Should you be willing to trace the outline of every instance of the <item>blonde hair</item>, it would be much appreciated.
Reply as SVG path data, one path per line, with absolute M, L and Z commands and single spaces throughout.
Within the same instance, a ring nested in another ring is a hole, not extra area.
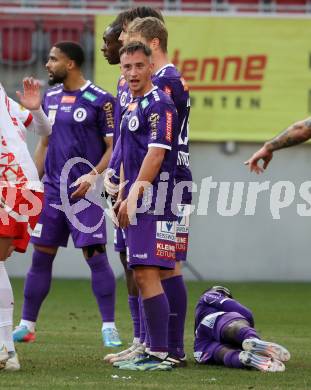
M 163 22 L 158 19 L 154 17 L 148 17 L 144 18 L 137 18 L 132 21 L 128 26 L 127 34 L 130 36 L 138 33 L 149 42 L 155 38 L 159 39 L 159 43 L 162 51 L 166 53 L 167 51 L 168 32 Z

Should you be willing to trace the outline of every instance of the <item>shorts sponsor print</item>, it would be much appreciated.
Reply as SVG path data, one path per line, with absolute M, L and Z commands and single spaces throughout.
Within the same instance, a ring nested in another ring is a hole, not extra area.
M 190 214 L 190 204 L 178 204 L 178 213 L 176 231 L 176 261 L 186 261 L 187 257 L 188 245 L 189 236 Z
M 17 252 L 25 252 L 27 248 L 30 238 L 30 236 L 38 220 L 42 207 L 44 193 L 24 188 L 10 187 L 0 187 L 0 237 L 13 238 L 12 245 L 14 245 Z
M 154 266 L 165 269 L 175 269 L 176 251 L 176 221 L 158 221 L 151 217 L 145 215 L 139 217 L 137 220 L 137 225 L 130 225 L 126 230 L 126 235 L 128 247 L 128 260 L 130 269 L 140 265 L 147 266 Z

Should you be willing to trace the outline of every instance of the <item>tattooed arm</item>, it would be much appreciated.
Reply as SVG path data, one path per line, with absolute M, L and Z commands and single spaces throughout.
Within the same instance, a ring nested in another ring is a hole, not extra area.
M 284 131 L 280 134 L 271 140 L 265 143 L 264 146 L 255 153 L 253 155 L 250 159 L 244 163 L 249 166 L 251 172 L 261 173 L 265 169 L 266 169 L 273 156 L 273 152 L 277 150 L 297 145 L 306 141 L 311 138 L 311 118 L 301 121 L 297 122 L 289 127 Z M 260 160 L 264 161 L 262 168 L 258 164 Z
M 280 149 L 285 148 L 299 144 L 304 142 L 311 138 L 311 117 L 303 121 L 300 121 L 292 125 L 279 135 L 271 140 L 265 143 L 265 147 L 272 152 Z

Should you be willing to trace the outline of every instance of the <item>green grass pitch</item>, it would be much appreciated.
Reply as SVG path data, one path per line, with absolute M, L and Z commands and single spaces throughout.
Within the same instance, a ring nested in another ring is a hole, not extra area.
M 89 281 L 54 280 L 51 293 L 43 306 L 37 328 L 37 341 L 32 344 L 17 345 L 22 367 L 21 372 L 11 373 L 0 372 L 0 389 L 41 389 L 82 389 L 207 389 L 311 389 L 311 292 L 310 283 L 227 283 L 237 299 L 252 309 L 255 315 L 256 326 L 263 338 L 281 343 L 290 350 L 292 357 L 284 373 L 270 374 L 249 370 L 228 369 L 223 367 L 196 366 L 192 357 L 193 329 L 193 313 L 195 304 L 200 294 L 211 283 L 205 282 L 188 282 L 189 304 L 185 341 L 189 364 L 187 368 L 161 373 L 119 371 L 104 363 L 102 359 L 105 353 L 112 351 L 103 349 L 100 332 L 101 324 L 95 301 L 92 295 Z M 125 344 L 130 343 L 132 336 L 124 281 L 119 281 L 118 285 L 116 321 Z M 15 308 L 15 318 L 17 323 L 20 315 L 22 299 L 22 280 L 13 280 L 13 285 L 16 303 Z

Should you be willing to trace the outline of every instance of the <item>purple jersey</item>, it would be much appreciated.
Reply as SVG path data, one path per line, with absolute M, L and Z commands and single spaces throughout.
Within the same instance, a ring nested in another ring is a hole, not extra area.
M 114 132 L 113 152 L 109 163 L 108 167 L 115 170 L 115 174 L 111 179 L 115 184 L 119 184 L 119 178 L 121 159 L 121 147 L 119 139 L 120 133 L 120 125 L 122 116 L 126 109 L 126 107 L 129 102 L 131 98 L 127 82 L 125 80 L 124 76 L 121 76 L 118 83 L 117 90 L 117 95 L 115 107 L 114 118 L 115 127 Z
M 75 157 L 87 159 L 93 166 L 98 164 L 106 150 L 106 146 L 103 137 L 113 136 L 114 126 L 114 111 L 115 101 L 114 97 L 105 91 L 88 81 L 83 87 L 76 91 L 68 91 L 64 90 L 62 85 L 48 90 L 43 99 L 43 108 L 53 125 L 48 147 L 47 155 L 45 163 L 45 175 L 44 182 L 49 184 L 49 188 L 58 198 L 62 170 L 66 162 L 70 159 Z M 78 162 L 71 168 L 66 184 L 67 188 L 82 175 L 90 172 L 91 168 L 88 164 L 82 162 Z M 69 192 L 73 192 L 77 188 L 72 188 Z
M 177 183 L 184 181 L 192 182 L 192 174 L 189 165 L 189 126 L 190 100 L 188 89 L 176 67 L 172 64 L 167 64 L 156 72 L 153 76 L 152 79 L 153 84 L 157 86 L 167 94 L 170 96 L 174 103 L 178 113 L 178 125 L 179 129 L 178 142 L 178 153 L 176 173 L 175 179 Z M 191 203 L 192 193 L 185 189 L 184 188 L 182 203 Z
M 167 150 L 158 175 L 153 182 L 153 192 L 151 197 L 150 190 L 146 190 L 142 199 L 139 200 L 138 207 L 142 204 L 146 209 L 147 214 L 157 215 L 157 219 L 162 219 L 158 216 L 172 217 L 178 214 L 175 206 L 171 205 L 174 185 L 174 179 L 177 157 L 178 119 L 176 109 L 171 99 L 162 91 L 155 87 L 143 96 L 135 98 L 128 106 L 122 118 L 121 127 L 121 141 L 122 159 L 124 170 L 125 178 L 128 182 L 125 188 L 125 196 L 127 196 L 131 185 L 135 182 L 149 147 L 159 147 Z M 160 180 L 163 180 L 167 186 L 167 193 L 163 190 L 159 190 L 159 195 L 157 200 L 157 191 Z
M 248 308 L 239 303 L 239 302 L 224 295 L 219 292 L 209 290 L 204 293 L 200 298 L 196 307 L 195 312 L 195 330 L 197 328 L 204 317 L 211 314 L 218 313 L 224 314 L 225 313 L 232 312 L 239 313 L 249 322 L 251 326 L 254 326 L 254 321 L 252 313 Z

